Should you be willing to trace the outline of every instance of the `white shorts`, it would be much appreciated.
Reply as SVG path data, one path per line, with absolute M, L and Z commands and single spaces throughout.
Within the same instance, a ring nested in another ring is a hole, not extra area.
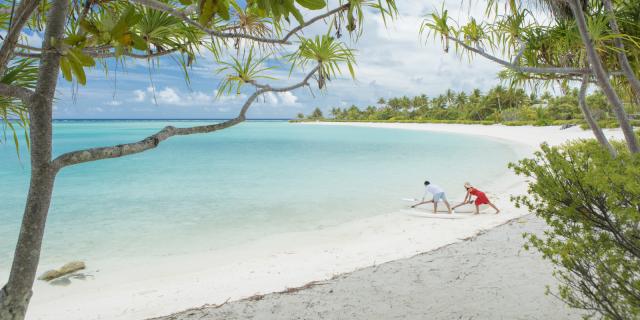
M 445 201 L 447 201 L 447 198 L 445 192 L 439 192 L 441 193 L 434 194 L 433 197 L 433 201 L 435 202 L 439 202 L 440 200 Z

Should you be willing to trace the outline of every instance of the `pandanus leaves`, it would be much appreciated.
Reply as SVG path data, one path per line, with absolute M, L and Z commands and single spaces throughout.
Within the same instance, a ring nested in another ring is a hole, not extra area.
M 60 60 L 60 68 L 62 72 L 63 76 L 67 81 L 71 81 L 74 77 L 79 84 L 84 85 L 86 84 L 86 74 L 83 67 L 93 67 L 95 64 L 95 60 L 91 57 L 83 53 L 81 49 L 77 48 L 69 48 L 63 55 Z
M 239 59 L 233 56 L 229 62 L 221 62 L 222 66 L 217 71 L 217 73 L 228 73 L 220 83 L 217 94 L 218 96 L 230 93 L 235 90 L 235 94 L 240 94 L 240 91 L 243 85 L 253 83 L 257 80 L 262 79 L 273 79 L 275 78 L 262 74 L 266 71 L 273 69 L 273 67 L 265 66 L 265 62 L 268 58 L 268 55 L 257 59 L 254 55 L 253 47 L 249 50 L 248 54 Z
M 28 112 L 28 108 L 22 101 L 7 97 L 0 96 L 0 121 L 3 125 L 0 135 L 0 143 L 5 142 L 10 134 L 13 141 L 18 157 L 20 147 L 18 130 L 23 131 L 25 144 L 29 149 L 29 140 L 28 127 L 29 123 Z M 0 80 L 2 84 L 13 85 L 33 89 L 36 85 L 38 69 L 35 59 L 26 59 L 22 58 L 16 60 L 9 66 Z
M 354 66 L 355 64 L 355 58 L 352 50 L 346 47 L 340 42 L 328 34 L 323 35 L 319 35 L 312 39 L 300 38 L 300 45 L 297 52 L 288 56 L 292 64 L 292 69 L 296 66 L 303 67 L 310 63 L 318 63 L 320 67 L 318 79 L 318 85 L 320 89 L 324 88 L 327 81 L 341 73 L 340 65 L 345 63 L 352 78 L 355 78 Z
M 452 29 L 449 24 L 448 10 L 443 8 L 440 13 L 438 11 L 431 13 L 428 17 L 422 24 L 420 28 L 420 34 L 422 35 L 426 31 L 428 36 L 433 33 L 434 40 L 439 36 L 444 46 L 444 51 L 447 52 L 449 51 L 449 42 L 448 38 L 451 34 Z

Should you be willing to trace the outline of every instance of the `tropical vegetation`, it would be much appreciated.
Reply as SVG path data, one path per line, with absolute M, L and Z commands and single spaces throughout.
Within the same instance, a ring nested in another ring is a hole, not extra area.
M 523 88 L 506 87 L 498 85 L 483 94 L 478 88 L 470 92 L 458 92 L 451 90 L 432 98 L 425 95 L 409 97 L 380 98 L 375 105 L 360 107 L 353 105 L 347 108 L 332 107 L 327 109 L 328 115 L 324 116 L 321 109 L 317 108 L 309 115 L 298 115 L 299 120 L 396 122 L 427 122 L 468 123 L 520 125 L 530 124 L 535 125 L 586 124 L 579 106 L 579 89 L 571 89 L 565 94 L 556 96 L 546 92 L 539 96 L 535 93 L 527 93 Z M 615 127 L 617 123 L 604 95 L 600 90 L 586 96 L 586 101 L 590 105 L 593 116 L 602 127 Z M 640 124 L 640 111 L 635 103 L 626 103 L 626 110 L 631 115 L 637 115 L 639 119 L 631 122 Z
M 590 316 L 601 316 L 606 319 L 638 319 L 640 315 L 640 198 L 640 158 L 629 153 L 622 143 L 614 143 L 618 156 L 614 161 L 607 150 L 603 148 L 593 139 L 558 147 L 543 146 L 532 159 L 525 159 L 512 166 L 515 172 L 530 180 L 529 191 L 532 196 L 518 196 L 515 200 L 516 205 L 527 209 L 543 219 L 550 228 L 543 235 L 527 234 L 528 241 L 527 248 L 534 248 L 540 252 L 556 266 L 554 273 L 560 284 L 554 294 L 572 307 L 586 310 Z
M 515 85 L 528 85 L 534 87 L 547 86 L 553 83 L 560 83 L 564 88 L 573 84 L 580 87 L 579 94 L 580 107 L 585 119 L 600 143 L 614 155 L 615 151 L 595 121 L 585 97 L 590 85 L 595 84 L 602 90 L 624 135 L 631 153 L 640 153 L 640 146 L 624 106 L 624 101 L 640 101 L 640 81 L 637 74 L 639 69 L 637 63 L 640 59 L 640 30 L 636 20 L 640 13 L 639 1 L 585 0 L 538 0 L 534 1 L 514 0 L 489 0 L 486 10 L 486 17 L 481 23 L 473 19 L 456 21 L 449 16 L 445 7 L 430 14 L 424 21 L 420 30 L 426 39 L 435 39 L 443 44 L 445 53 L 452 47 L 456 54 L 471 61 L 477 58 L 486 59 L 505 67 L 500 76 Z M 540 19 L 540 15 L 546 15 L 546 19 Z
M 346 0 L 330 5 L 324 0 L 179 0 L 90 1 L 68 0 L 0 1 L 0 31 L 3 35 L 0 50 L 0 120 L 4 126 L 2 142 L 10 141 L 19 146 L 17 130 L 27 130 L 25 143 L 30 153 L 31 179 L 21 226 L 8 281 L 0 291 L 0 320 L 21 320 L 25 318 L 39 261 L 46 222 L 56 177 L 64 168 L 88 162 L 128 156 L 156 148 L 164 141 L 174 136 L 209 133 L 232 127 L 244 121 L 253 102 L 264 94 L 290 91 L 305 88 L 309 90 L 327 90 L 329 82 L 344 71 L 354 76 L 355 55 L 345 40 L 355 43 L 364 31 L 365 20 L 363 11 L 372 10 L 386 21 L 395 17 L 397 9 L 394 0 Z M 167 127 L 139 141 L 110 146 L 71 151 L 54 157 L 52 150 L 52 124 L 53 104 L 59 79 L 73 83 L 76 89 L 88 83 L 87 70 L 100 67 L 103 71 L 126 65 L 135 59 L 145 61 L 152 72 L 164 66 L 167 61 L 176 61 L 184 72 L 184 79 L 189 84 L 189 70 L 198 60 L 211 59 L 223 77 L 218 89 L 218 94 L 237 94 L 245 90 L 247 97 L 234 118 L 222 122 L 190 127 Z M 273 86 L 272 68 L 278 65 L 286 65 L 294 82 L 285 86 Z M 319 24 L 324 25 L 324 32 L 308 32 L 308 38 L 302 31 Z M 27 43 L 27 36 L 44 39 L 41 44 Z M 172 59 L 159 59 L 166 56 Z
M 630 0 L 488 0 L 485 20 L 454 21 L 445 7 L 429 15 L 421 27 L 422 34 L 441 43 L 447 53 L 453 44 L 454 52 L 473 63 L 473 59 L 482 58 L 504 66 L 501 76 L 513 85 L 539 87 L 559 82 L 563 87 L 579 86 L 577 100 L 584 119 L 593 132 L 597 142 L 584 141 L 558 147 L 543 146 L 531 159 L 524 159 L 511 167 L 530 181 L 528 195 L 514 198 L 516 205 L 525 207 L 546 221 L 550 228 L 540 236 L 529 235 L 529 244 L 553 263 L 559 286 L 551 292 L 572 307 L 583 309 L 592 317 L 608 319 L 636 319 L 640 317 L 640 262 L 638 249 L 640 236 L 640 184 L 640 146 L 624 101 L 636 106 L 640 100 L 640 82 L 638 78 L 640 55 L 640 1 Z M 625 145 L 608 140 L 597 121 L 597 105 L 587 98 L 588 89 L 593 83 L 599 88 L 624 135 Z

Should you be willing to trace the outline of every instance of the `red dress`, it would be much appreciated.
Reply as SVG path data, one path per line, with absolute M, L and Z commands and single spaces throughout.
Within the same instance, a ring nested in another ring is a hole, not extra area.
M 489 200 L 484 192 L 480 191 L 479 190 L 474 188 L 470 188 L 469 191 L 470 194 L 476 196 L 475 205 L 489 204 Z

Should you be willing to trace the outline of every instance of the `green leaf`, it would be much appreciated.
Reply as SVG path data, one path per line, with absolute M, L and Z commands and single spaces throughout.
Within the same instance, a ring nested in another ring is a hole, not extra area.
M 78 46 L 78 45 L 86 40 L 86 37 L 83 35 L 75 34 L 71 34 L 64 39 L 64 43 L 65 43 L 72 46 Z
M 146 42 L 143 38 L 136 34 L 131 33 L 133 34 L 131 34 L 133 42 L 133 47 L 138 50 L 147 50 L 148 48 L 148 46 Z
M 223 0 L 219 0 L 218 3 L 217 8 L 217 12 L 220 17 L 225 20 L 229 20 L 230 19 L 229 8 L 229 4 L 227 1 Z
M 82 31 L 83 30 L 91 34 L 97 35 L 100 33 L 96 26 L 95 26 L 90 22 L 85 19 L 84 19 L 80 21 L 80 26 Z
M 199 23 L 205 26 L 208 26 L 216 11 L 217 7 L 217 1 L 215 0 L 201 0 L 200 3 L 200 15 L 198 19 Z
M 323 0 L 297 0 L 295 1 L 303 7 L 312 10 L 318 10 L 323 8 L 326 6 L 326 2 Z
M 134 24 L 130 23 L 135 21 L 135 12 L 133 7 L 129 7 L 120 17 L 114 26 L 111 31 L 111 36 L 115 39 L 119 38 L 127 31 L 129 27 Z
M 74 63 L 71 63 L 70 65 L 74 75 L 75 75 L 77 80 L 79 84 L 84 85 L 86 84 L 86 75 L 82 66 L 78 64 Z
M 10 120 L 5 122 L 7 124 L 12 132 L 16 154 L 17 154 L 19 159 L 20 159 L 19 147 L 19 143 L 15 129 Z
M 293 0 L 284 0 L 283 4 L 285 9 L 287 9 L 296 19 L 300 24 L 304 24 L 304 20 L 302 15 L 298 9 L 294 6 Z M 289 15 L 285 14 L 285 17 Z
M 353 79 L 355 79 L 355 72 L 353 66 L 351 62 L 347 62 L 347 65 L 350 73 Z
M 86 55 L 78 48 L 73 48 L 68 51 L 68 54 L 73 55 L 76 60 L 79 61 L 82 66 L 86 66 L 90 67 L 95 66 L 95 61 L 92 56 Z
M 84 85 L 86 84 L 86 75 L 83 68 L 83 64 L 70 50 L 66 56 L 68 59 L 73 75 L 75 75 L 76 79 L 79 84 Z
M 62 57 L 60 60 L 60 67 L 63 74 L 63 77 L 66 79 L 64 80 L 70 81 L 72 80 L 72 76 L 71 69 L 69 62 L 66 57 Z

